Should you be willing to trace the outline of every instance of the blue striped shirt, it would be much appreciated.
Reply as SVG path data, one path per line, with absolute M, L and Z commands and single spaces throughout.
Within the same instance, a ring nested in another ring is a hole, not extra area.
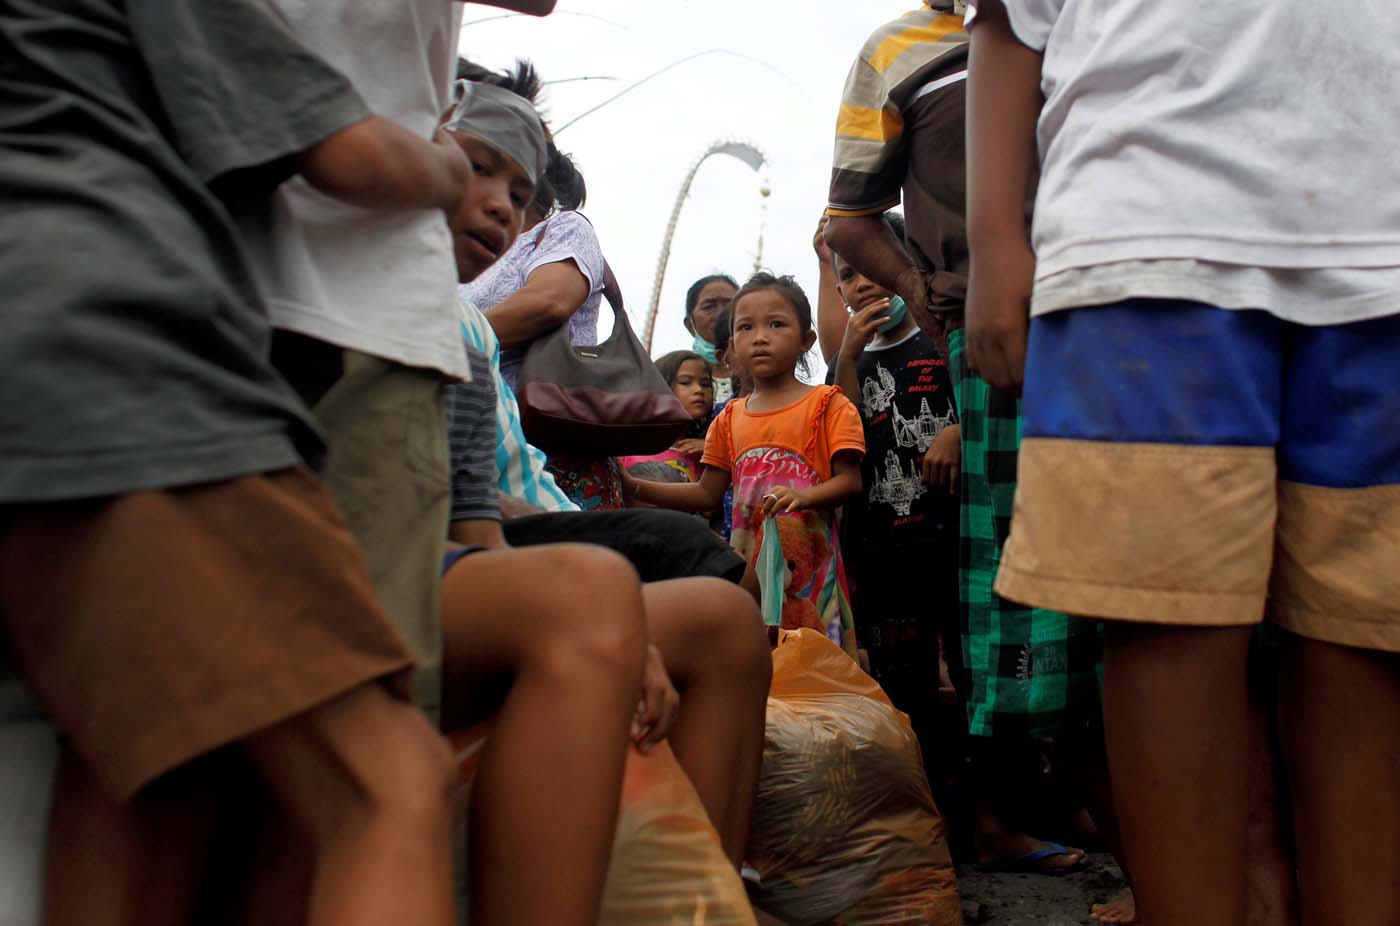
M 459 293 L 458 299 L 462 333 L 466 343 L 488 357 L 491 372 L 496 383 L 497 467 L 500 492 L 527 502 L 546 511 L 567 512 L 580 510 L 558 487 L 551 474 L 544 469 L 545 455 L 526 440 L 521 425 L 517 400 L 511 388 L 501 377 L 501 350 L 499 342 L 485 315 L 470 301 Z

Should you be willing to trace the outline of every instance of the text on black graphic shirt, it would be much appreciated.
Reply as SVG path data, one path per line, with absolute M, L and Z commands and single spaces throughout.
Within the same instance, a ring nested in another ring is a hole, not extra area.
M 853 524 L 856 537 L 898 546 L 932 541 L 943 532 L 957 533 L 958 499 L 944 487 L 929 487 L 922 482 L 922 458 L 936 435 L 957 420 L 946 361 L 931 338 L 918 329 L 894 345 L 867 348 L 858 361 L 859 407 L 864 427 L 866 453 L 862 463 L 865 504 Z

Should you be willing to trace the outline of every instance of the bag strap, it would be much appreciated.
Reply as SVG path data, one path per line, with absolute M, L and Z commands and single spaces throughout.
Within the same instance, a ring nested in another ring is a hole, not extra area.
M 611 342 L 618 334 L 619 323 L 630 328 L 630 321 L 626 313 L 623 294 L 610 265 L 604 256 L 603 261 L 603 285 L 602 294 L 614 313 L 615 321 L 612 332 L 605 343 Z M 533 246 L 537 250 L 547 235 L 549 217 L 541 222 Z M 581 212 L 574 211 L 591 226 L 591 221 Z M 561 328 L 567 328 L 567 323 L 565 323 Z
M 625 309 L 623 295 L 619 284 L 609 263 L 604 257 L 603 266 L 603 294 L 616 315 L 625 315 Z

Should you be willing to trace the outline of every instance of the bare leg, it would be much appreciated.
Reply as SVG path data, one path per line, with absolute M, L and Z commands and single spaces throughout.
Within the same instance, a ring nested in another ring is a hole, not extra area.
M 1131 887 L 1124 887 L 1104 903 L 1091 905 L 1091 919 L 1096 923 L 1112 924 L 1112 926 L 1131 926 L 1138 922 L 1135 897 Z
M 116 804 L 102 793 L 87 766 L 67 749 L 60 759 L 53 800 L 46 867 L 43 920 L 46 926 L 103 926 L 185 924 L 191 920 L 204 866 L 204 853 L 214 817 L 213 789 L 199 787 L 198 776 L 182 769 L 151 785 L 127 805 Z
M 1058 752 L 1062 755 L 1068 753 L 1067 771 L 1082 788 L 1084 799 L 1095 828 L 1105 841 L 1118 866 L 1128 875 L 1129 869 L 1113 800 L 1113 794 L 1108 769 L 1107 749 L 1101 724 L 1094 723 L 1084 736 L 1067 739 Z
M 1288 810 L 1279 785 L 1279 765 L 1272 728 L 1276 694 L 1278 690 L 1278 665 L 1270 650 L 1257 646 L 1252 656 L 1249 713 L 1249 797 L 1247 813 L 1247 918 L 1244 926 L 1298 926 L 1298 904 L 1296 865 L 1291 846 L 1285 842 L 1282 822 Z
M 1131 862 L 1138 911 L 1149 926 L 1237 926 L 1245 916 L 1246 790 L 1247 781 L 1246 664 L 1251 628 L 1182 628 L 1109 622 L 1106 626 L 1104 668 L 1105 722 L 1114 797 L 1126 853 Z
M 1132 878 L 1114 805 L 1112 789 L 1108 769 L 1106 746 L 1100 725 L 1094 723 L 1083 740 L 1074 740 L 1065 743 L 1074 758 L 1074 774 L 1083 781 L 1091 816 L 1096 827 L 1107 843 L 1110 851 L 1131 886 Z M 1094 922 L 1122 926 L 1129 926 L 1137 922 L 1135 899 L 1130 885 L 1122 889 L 1104 903 L 1091 905 L 1091 918 Z
M 1400 921 L 1400 656 L 1333 645 L 1291 636 L 1285 646 L 1283 701 L 1284 746 L 1291 774 L 1300 875 L 1301 920 L 1308 926 L 1345 923 L 1349 926 L 1392 926 Z
M 649 584 L 644 589 L 649 631 L 681 696 L 680 714 L 669 738 L 673 751 L 692 782 L 720 836 L 729 859 L 737 866 L 746 847 L 751 812 L 761 769 L 767 696 L 771 675 L 771 657 L 766 634 L 752 599 L 741 588 L 718 579 L 696 578 Z
M 1008 827 L 1003 817 L 987 803 L 977 802 L 973 808 L 975 828 L 973 839 L 974 858 L 980 865 L 1000 865 L 1047 848 L 1049 843 Z M 1066 846 L 1065 854 L 1052 855 L 1034 863 L 1030 870 L 1043 873 L 1054 873 L 1061 869 L 1071 869 L 1083 863 L 1086 854 L 1082 849 Z
M 442 585 L 445 650 L 444 724 L 454 730 L 493 713 L 497 716 L 483 752 L 471 796 L 470 859 L 473 922 L 482 926 L 592 926 L 597 920 L 615 828 L 630 726 L 640 691 L 646 639 L 640 582 L 628 561 L 600 547 L 563 544 L 472 554 L 453 567 Z M 382 922 L 417 922 L 398 915 Z
M 754 602 L 761 604 L 761 586 L 752 562 L 748 562 L 746 566 L 740 582 L 740 587 L 750 594 Z
M 248 754 L 276 791 L 286 812 L 312 835 L 315 851 L 309 923 L 327 926 L 378 923 L 401 912 L 419 923 L 447 926 L 453 922 L 447 789 L 451 779 L 446 748 L 414 708 L 394 701 L 382 688 L 371 683 L 246 740 Z M 112 804 L 98 789 L 86 767 L 70 753 L 61 764 L 52 816 L 45 917 L 46 924 L 181 924 L 191 922 L 202 885 L 218 796 L 255 784 L 247 767 L 226 754 L 204 757 L 156 781 L 127 805 Z M 290 891 L 287 898 L 304 902 L 304 897 Z
M 285 813 L 309 836 L 316 850 L 307 922 L 316 926 L 354 926 L 400 922 L 438 926 L 455 926 L 452 886 L 449 792 L 453 779 L 450 751 L 416 708 L 395 700 L 381 687 L 371 683 L 248 739 L 246 746 L 249 757 L 271 787 Z
M 1024 775 L 1028 774 L 1032 760 L 1038 770 L 1043 766 L 1043 756 L 1029 741 L 1008 737 L 969 736 L 967 742 L 969 761 L 966 773 L 973 800 L 974 828 L 972 836 L 973 860 L 980 865 L 1021 867 L 1020 860 L 1031 854 L 1050 851 L 1050 844 L 1021 830 L 1023 811 Z M 1082 849 L 1066 846 L 1063 853 L 1050 854 L 1023 865 L 1026 871 L 1052 873 L 1081 866 L 1086 856 Z

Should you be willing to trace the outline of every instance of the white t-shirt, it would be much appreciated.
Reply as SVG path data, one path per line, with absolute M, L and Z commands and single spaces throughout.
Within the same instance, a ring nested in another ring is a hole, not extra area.
M 1004 0 L 1012 27 L 1020 41 L 1043 54 L 1041 87 L 1046 99 L 1037 128 L 1042 169 L 1032 234 L 1037 260 L 1036 313 L 1065 307 L 1071 293 L 1095 290 L 1178 297 L 1258 293 L 1235 301 L 1272 300 L 1264 308 L 1301 323 L 1335 323 L 1396 313 L 1396 304 L 1382 297 L 1400 278 L 1400 160 L 1392 151 L 1400 130 L 1400 97 L 1389 91 L 1398 70 L 1394 50 L 1400 42 L 1400 4 L 1378 0 L 1335 0 L 1324 7 L 1287 0 Z M 1324 269 L 1332 272 L 1297 276 L 1298 269 Z M 1241 274 L 1240 268 L 1267 268 L 1263 274 Z
M 274 203 L 268 309 L 276 326 L 405 365 L 439 370 L 456 378 L 466 378 L 468 367 L 457 323 L 455 258 L 445 218 L 439 211 L 371 211 L 347 205 L 320 194 L 299 178 L 283 185 Z M 441 115 L 449 104 L 462 5 L 436 0 L 274 0 L 303 42 L 348 76 L 373 113 L 392 120 L 424 138 L 431 138 Z

